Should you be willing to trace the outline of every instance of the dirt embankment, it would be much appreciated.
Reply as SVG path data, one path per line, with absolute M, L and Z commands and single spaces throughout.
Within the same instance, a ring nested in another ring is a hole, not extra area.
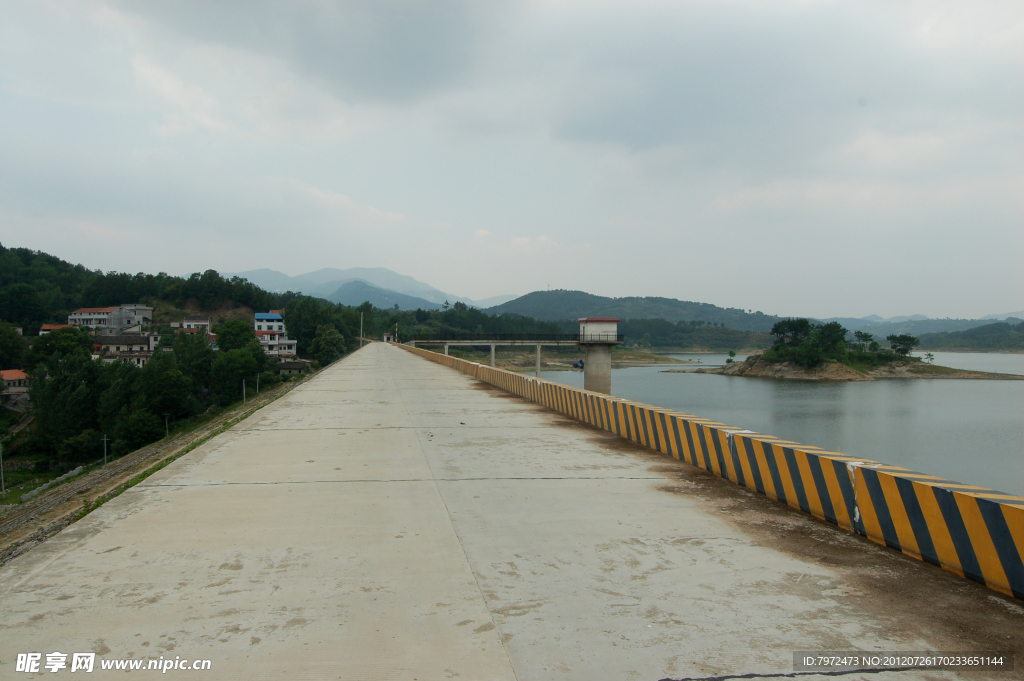
M 1024 380 L 1024 376 L 961 370 L 913 361 L 898 361 L 888 365 L 860 370 L 835 362 L 828 362 L 813 368 L 802 367 L 792 362 L 774 363 L 763 360 L 760 355 L 753 355 L 743 362 L 737 362 L 719 368 L 697 369 L 693 372 L 734 376 L 820 381 L 869 381 L 888 378 L 930 378 L 955 379 Z

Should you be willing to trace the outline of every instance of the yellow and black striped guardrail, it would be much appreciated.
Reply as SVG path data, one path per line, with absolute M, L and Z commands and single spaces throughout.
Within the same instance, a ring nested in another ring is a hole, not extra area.
M 851 456 L 806 446 L 690 415 L 547 381 L 408 346 L 398 347 L 469 375 L 581 421 L 706 470 L 847 530 L 1000 591 L 1024 600 L 1024 498 Z

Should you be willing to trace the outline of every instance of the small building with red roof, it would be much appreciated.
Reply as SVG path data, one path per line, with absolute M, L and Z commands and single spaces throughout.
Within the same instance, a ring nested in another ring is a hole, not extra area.
M 13 369 L 8 370 L 0 370 L 0 377 L 3 381 L 3 394 L 19 394 L 27 392 L 28 388 L 28 378 L 24 371 Z

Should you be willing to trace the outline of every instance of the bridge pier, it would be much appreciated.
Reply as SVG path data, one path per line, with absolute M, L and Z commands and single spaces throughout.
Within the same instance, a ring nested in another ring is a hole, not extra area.
M 541 371 L 541 345 L 537 343 L 536 349 L 536 353 L 535 376 L 540 379 Z
M 444 355 L 447 356 L 449 355 L 449 346 L 450 345 L 446 344 L 444 346 Z
M 580 318 L 580 345 L 584 351 L 584 389 L 611 395 L 611 348 L 619 342 L 617 332 L 618 318 Z
M 492 368 L 496 366 L 495 355 L 495 345 L 491 343 L 490 348 L 490 365 Z

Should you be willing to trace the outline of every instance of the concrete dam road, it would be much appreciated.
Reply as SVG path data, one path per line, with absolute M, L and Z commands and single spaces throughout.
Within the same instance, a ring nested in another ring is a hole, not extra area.
M 166 678 L 414 680 L 635 680 L 792 672 L 793 650 L 1021 651 L 1024 608 L 982 587 L 853 537 L 698 470 L 563 417 L 399 349 L 375 343 L 352 355 L 0 569 L 0 678 L 15 678 L 16 653 L 69 653 L 92 652 L 97 654 L 93 678 L 123 677 L 124 671 L 101 671 L 101 660 L 209 659 L 211 671 L 169 670 Z M 911 672 L 850 675 L 842 678 L 953 679 L 954 672 Z M 973 674 L 972 678 L 1014 678 L 1013 674 Z

